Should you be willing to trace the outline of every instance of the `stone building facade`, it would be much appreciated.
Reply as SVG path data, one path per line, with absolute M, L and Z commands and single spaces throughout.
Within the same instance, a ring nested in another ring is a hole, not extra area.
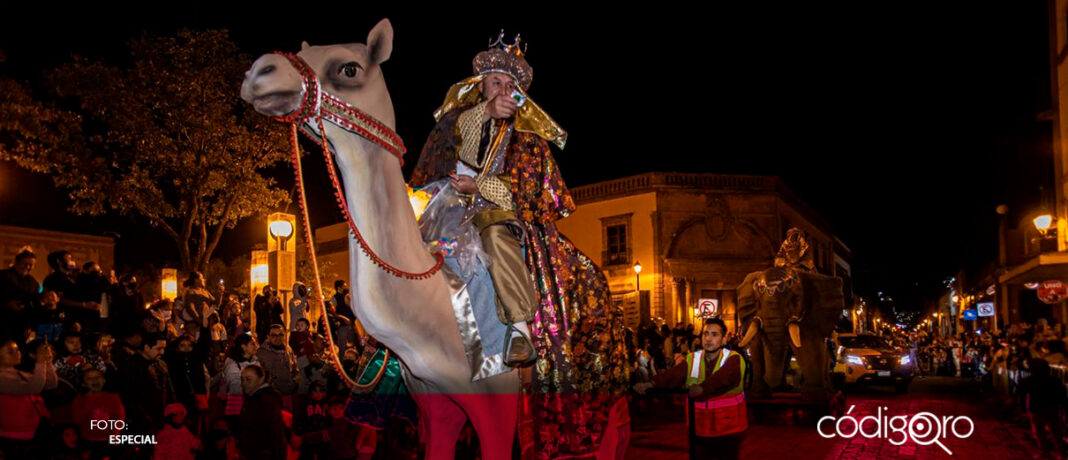
M 609 279 L 614 301 L 623 307 L 628 325 L 633 327 L 643 321 L 660 318 L 669 325 L 698 322 L 700 311 L 694 311 L 701 300 L 710 299 L 731 330 L 737 327 L 735 290 L 747 274 L 770 266 L 787 230 L 794 226 L 808 232 L 817 270 L 844 278 L 847 299 L 851 297 L 850 250 L 831 233 L 829 225 L 777 177 L 653 172 L 570 189 L 578 208 L 571 216 L 558 222 L 560 230 L 602 267 Z M 641 263 L 640 273 L 635 273 L 635 263 Z

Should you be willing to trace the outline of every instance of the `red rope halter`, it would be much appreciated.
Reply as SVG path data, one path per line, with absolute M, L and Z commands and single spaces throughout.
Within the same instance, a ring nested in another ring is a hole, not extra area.
M 323 123 L 325 119 L 348 131 L 355 133 L 375 143 L 395 156 L 403 163 L 403 155 L 406 150 L 399 136 L 390 128 L 361 110 L 322 90 L 314 70 L 301 58 L 294 54 L 277 52 L 290 62 L 302 77 L 301 103 L 299 108 L 291 114 L 273 117 L 278 121 L 290 123 L 291 133 L 292 160 L 298 189 L 298 199 L 303 219 L 303 230 L 307 241 L 313 241 L 309 221 L 299 150 L 298 127 L 308 136 L 320 144 L 331 180 L 338 206 L 351 232 L 362 250 L 372 262 L 386 272 L 396 277 L 413 280 L 429 279 L 443 267 L 444 259 L 441 253 L 435 253 L 436 262 L 430 269 L 421 273 L 413 273 L 402 270 L 386 262 L 373 251 L 363 237 L 349 211 L 338 180 L 327 140 Z M 363 391 L 373 389 L 381 379 L 390 356 L 387 349 L 384 361 L 373 381 L 363 385 L 349 377 L 341 365 L 333 338 L 323 296 L 316 255 L 313 245 L 308 245 L 315 279 L 314 283 L 324 321 L 333 364 L 335 369 L 349 387 Z M 319 134 L 318 139 L 307 126 L 314 118 Z

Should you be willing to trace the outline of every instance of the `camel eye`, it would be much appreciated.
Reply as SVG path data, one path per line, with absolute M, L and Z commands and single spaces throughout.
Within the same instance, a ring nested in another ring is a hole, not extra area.
M 351 78 L 355 77 L 362 68 L 359 63 L 353 61 L 342 65 L 337 72 L 340 74 L 344 74 L 346 77 Z

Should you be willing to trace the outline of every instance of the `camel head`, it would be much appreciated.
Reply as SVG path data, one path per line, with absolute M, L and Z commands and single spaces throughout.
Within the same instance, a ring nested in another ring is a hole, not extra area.
M 392 49 L 393 29 L 388 19 L 382 19 L 369 33 L 366 44 L 358 43 L 323 46 L 311 46 L 305 42 L 297 55 L 307 63 L 315 73 L 322 89 L 370 115 L 391 128 L 396 127 L 392 104 L 380 67 L 390 56 Z M 267 54 L 258 58 L 247 73 L 241 89 L 241 98 L 252 105 L 256 111 L 269 116 L 279 116 L 293 113 L 301 107 L 302 77 L 287 58 L 278 54 Z

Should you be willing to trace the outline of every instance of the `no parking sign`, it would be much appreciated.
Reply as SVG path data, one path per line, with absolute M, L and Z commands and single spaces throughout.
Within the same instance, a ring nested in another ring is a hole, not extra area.
M 697 309 L 699 317 L 704 318 L 709 318 L 715 316 L 718 312 L 718 299 L 699 299 L 699 301 Z

